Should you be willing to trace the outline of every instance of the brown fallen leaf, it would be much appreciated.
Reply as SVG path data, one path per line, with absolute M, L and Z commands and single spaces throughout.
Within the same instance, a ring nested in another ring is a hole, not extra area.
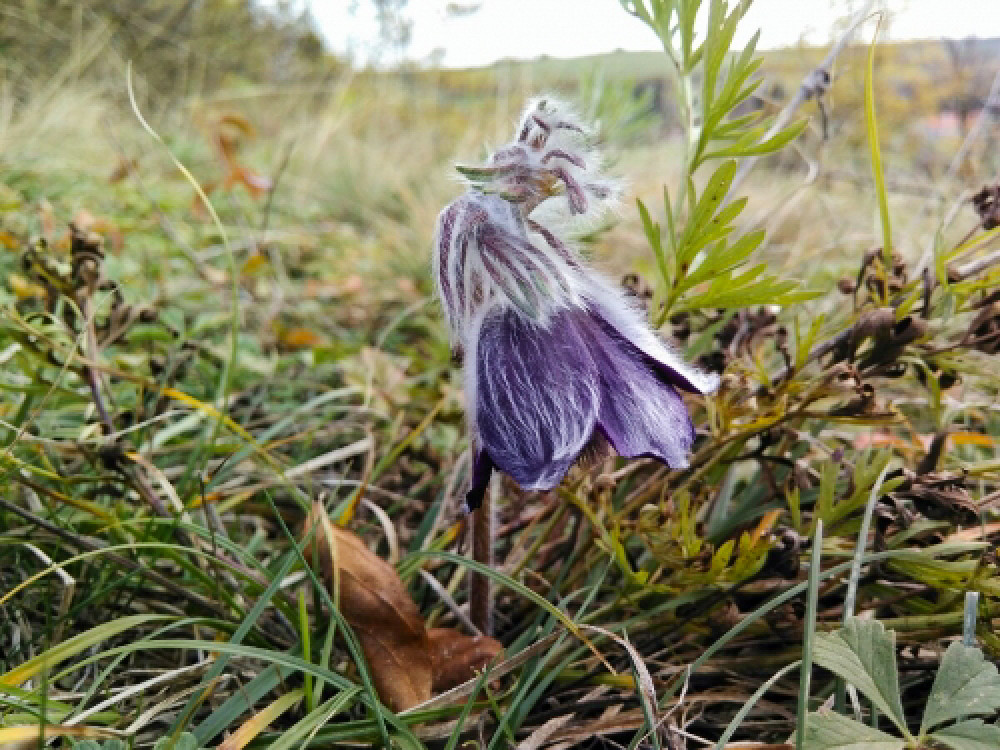
M 469 636 L 451 628 L 433 628 L 428 630 L 433 678 L 432 686 L 435 693 L 448 690 L 474 677 L 496 659 L 497 663 L 503 659 L 503 646 L 496 640 L 487 636 Z
M 386 705 L 397 713 L 431 698 L 432 670 L 430 643 L 421 615 L 392 566 L 371 552 L 357 536 L 332 524 L 321 504 L 315 503 L 303 526 L 306 534 L 315 526 L 314 540 L 305 550 L 307 560 L 316 552 L 322 571 L 342 614 L 357 635 L 379 696 Z

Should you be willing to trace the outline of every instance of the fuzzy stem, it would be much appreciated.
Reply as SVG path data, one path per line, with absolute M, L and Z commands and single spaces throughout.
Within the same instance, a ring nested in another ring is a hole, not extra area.
M 494 527 L 493 496 L 498 486 L 496 477 L 484 494 L 481 506 L 474 513 L 471 527 L 473 559 L 483 565 L 493 567 L 493 545 Z M 486 576 L 472 571 L 469 581 L 470 618 L 481 633 L 488 636 L 492 634 L 492 612 L 493 608 L 491 580 Z

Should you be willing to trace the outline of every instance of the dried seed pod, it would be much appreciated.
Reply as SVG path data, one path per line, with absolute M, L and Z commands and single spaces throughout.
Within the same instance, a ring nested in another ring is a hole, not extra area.
M 978 350 L 991 354 L 1000 353 L 1000 302 L 996 302 L 982 307 L 969 326 L 968 331 L 964 339 L 964 343 Z
M 1000 183 L 992 185 L 985 186 L 970 199 L 980 219 L 983 229 L 990 230 L 1000 226 Z
M 930 377 L 936 378 L 939 389 L 947 389 L 959 382 L 960 376 L 956 372 L 947 369 L 943 369 L 936 363 L 931 361 L 926 364 L 930 371 Z M 927 368 L 921 367 L 915 367 L 914 372 L 918 381 L 922 385 L 926 386 L 928 382 L 928 377 Z
M 931 519 L 955 519 L 957 515 L 965 523 L 977 523 L 979 519 L 979 507 L 968 493 L 965 475 L 948 472 L 932 472 L 918 476 L 914 475 L 906 482 L 891 493 L 897 499 L 911 502 L 916 510 L 924 516 Z
M 876 411 L 875 389 L 870 383 L 865 383 L 858 386 L 856 391 L 857 395 L 847 403 L 833 409 L 829 412 L 833 416 L 858 416 L 870 414 Z
M 894 362 L 903 352 L 906 346 L 926 335 L 927 324 L 924 319 L 913 316 L 907 316 L 894 323 L 890 330 L 882 330 L 876 336 L 871 352 L 859 365 L 859 369 L 866 370 L 872 366 L 882 365 Z
M 847 295 L 851 295 L 855 293 L 857 289 L 857 283 L 855 280 L 848 277 L 844 277 L 838 280 L 837 285 L 838 290 L 843 294 Z
M 927 474 L 935 470 L 944 451 L 947 442 L 948 434 L 948 430 L 939 430 L 934 436 L 926 453 L 922 458 L 915 471 L 919 475 Z

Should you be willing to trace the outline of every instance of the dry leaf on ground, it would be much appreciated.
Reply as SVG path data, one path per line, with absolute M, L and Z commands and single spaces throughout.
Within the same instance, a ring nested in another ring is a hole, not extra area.
M 381 701 L 398 713 L 431 697 L 432 675 L 430 643 L 421 615 L 392 566 L 371 552 L 357 536 L 332 524 L 321 505 L 315 504 L 306 521 L 306 532 L 316 525 L 315 541 L 306 548 L 307 560 L 315 548 L 324 575 L 344 617 L 354 630 L 360 642 Z
M 433 628 L 428 631 L 430 646 L 433 680 L 433 691 L 436 693 L 448 690 L 474 677 L 492 662 L 502 660 L 503 656 L 503 646 L 496 640 L 487 636 L 469 636 L 451 628 Z

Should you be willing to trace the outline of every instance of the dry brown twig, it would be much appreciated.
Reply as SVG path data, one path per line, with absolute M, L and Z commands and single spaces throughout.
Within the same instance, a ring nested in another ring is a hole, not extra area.
M 830 84 L 831 78 L 830 71 L 837 58 L 850 42 L 860 27 L 870 15 L 875 0 L 869 0 L 864 7 L 854 18 L 848 28 L 836 42 L 822 62 L 804 77 L 796 94 L 775 119 L 772 125 L 760 141 L 765 142 L 787 127 L 797 110 L 808 100 L 814 97 L 819 98 Z M 748 156 L 742 160 L 735 174 L 724 202 L 728 203 L 737 194 L 738 188 L 753 168 L 759 158 L 758 156 Z

